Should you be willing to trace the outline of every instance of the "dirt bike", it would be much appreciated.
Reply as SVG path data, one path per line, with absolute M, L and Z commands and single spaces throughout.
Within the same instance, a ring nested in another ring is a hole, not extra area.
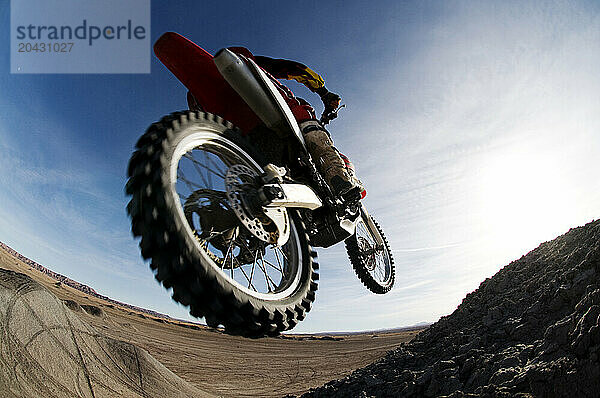
M 231 118 L 250 109 L 260 122 L 249 134 L 209 110 L 176 112 L 151 125 L 137 143 L 129 164 L 126 192 L 132 196 L 127 208 L 132 221 L 132 233 L 139 238 L 142 257 L 150 260 L 156 279 L 173 292 L 173 299 L 189 308 L 192 316 L 203 317 L 210 327 L 224 326 L 225 332 L 250 337 L 271 336 L 293 328 L 310 311 L 318 285 L 317 254 L 312 247 L 329 247 L 344 240 L 350 261 L 359 278 L 370 291 L 381 294 L 388 292 L 394 284 L 394 264 L 390 248 L 382 230 L 358 198 L 347 199 L 336 197 L 324 180 L 307 150 L 297 122 L 271 78 L 252 59 L 223 49 L 202 66 L 187 75 L 165 56 L 161 59 L 189 89 L 197 79 L 221 79 L 222 91 L 207 94 L 226 98 L 225 104 L 237 103 Z M 187 42 L 183 56 L 196 57 L 201 49 Z M 323 115 L 321 121 L 326 124 L 337 115 L 335 111 Z M 214 108 L 209 101 L 202 106 Z

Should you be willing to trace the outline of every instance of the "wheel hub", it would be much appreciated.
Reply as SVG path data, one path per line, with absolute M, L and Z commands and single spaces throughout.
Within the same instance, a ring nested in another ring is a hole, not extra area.
M 376 266 L 376 259 L 375 254 L 376 252 L 376 248 L 372 247 L 368 241 L 368 240 L 363 237 L 358 237 L 358 243 L 360 250 L 362 256 L 364 260 L 365 266 L 370 272 L 374 270 Z
M 287 242 L 290 232 L 289 217 L 285 208 L 267 208 L 260 206 L 253 205 L 256 201 L 256 196 L 258 188 L 256 182 L 260 176 L 257 172 L 247 166 L 238 164 L 230 167 L 227 171 L 225 178 L 226 193 L 229 204 L 239 220 L 250 233 L 260 240 L 277 246 L 281 246 Z

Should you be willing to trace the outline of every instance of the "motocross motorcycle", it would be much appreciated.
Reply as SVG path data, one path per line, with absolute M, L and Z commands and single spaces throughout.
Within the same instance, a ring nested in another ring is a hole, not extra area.
M 137 143 L 129 164 L 126 191 L 131 197 L 127 209 L 132 221 L 132 233 L 139 238 L 142 256 L 150 261 L 157 280 L 172 291 L 173 299 L 189 308 L 192 316 L 203 317 L 210 327 L 224 326 L 225 332 L 249 337 L 272 336 L 294 327 L 310 311 L 318 285 L 317 254 L 312 247 L 329 247 L 344 240 L 350 261 L 357 275 L 368 289 L 377 294 L 388 293 L 394 282 L 394 264 L 390 248 L 382 230 L 358 198 L 339 198 L 334 195 L 320 174 L 306 147 L 297 122 L 271 77 L 251 59 L 223 48 L 214 57 L 190 41 L 174 33 L 167 33 L 154 45 L 155 54 L 190 90 L 202 111 L 186 111 L 174 113 L 151 125 Z M 324 125 L 337 116 L 337 110 L 323 115 L 321 121 Z

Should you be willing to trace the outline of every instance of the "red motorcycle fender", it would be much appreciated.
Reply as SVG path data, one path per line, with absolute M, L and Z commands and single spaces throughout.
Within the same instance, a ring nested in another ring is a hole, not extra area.
M 160 37 L 154 45 L 154 52 L 157 57 L 190 91 L 198 103 L 205 111 L 216 114 L 231 122 L 245 133 L 247 133 L 262 123 L 259 118 L 225 80 L 221 75 L 214 64 L 212 55 L 194 43 L 182 36 L 174 32 L 167 32 Z

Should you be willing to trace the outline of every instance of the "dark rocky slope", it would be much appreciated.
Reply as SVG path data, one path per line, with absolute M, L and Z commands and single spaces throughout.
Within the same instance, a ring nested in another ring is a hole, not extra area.
M 389 352 L 385 357 L 341 380 L 333 381 L 320 388 L 307 393 L 305 397 L 437 397 L 441 396 L 462 397 L 600 397 L 600 323 L 600 219 L 583 227 L 579 227 L 552 241 L 543 244 L 525 256 L 503 268 L 492 278 L 485 280 L 475 292 L 469 293 L 454 313 L 441 319 L 411 342 L 394 351 Z

